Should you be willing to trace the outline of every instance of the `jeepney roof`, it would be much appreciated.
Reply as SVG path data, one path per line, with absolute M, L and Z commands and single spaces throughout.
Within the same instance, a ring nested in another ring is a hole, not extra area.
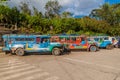
M 14 34 L 6 34 L 8 35 L 3 35 L 3 38 L 12 37 L 10 38 L 21 37 L 35 37 L 33 38 L 38 37 L 45 38 L 49 38 L 51 36 L 45 35 L 26 35 Z

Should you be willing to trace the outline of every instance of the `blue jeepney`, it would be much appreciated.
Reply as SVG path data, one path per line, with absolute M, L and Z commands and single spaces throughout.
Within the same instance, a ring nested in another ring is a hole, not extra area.
M 61 43 L 55 42 L 51 42 L 50 40 L 50 36 L 46 35 L 22 35 L 13 34 L 9 35 L 3 35 L 2 37 L 4 41 L 4 46 L 2 50 L 7 54 L 8 53 L 16 54 L 17 55 L 21 56 L 25 55 L 26 51 L 27 53 L 32 52 L 49 52 L 55 55 L 60 55 L 63 51 L 63 45 L 59 44 Z
M 100 48 L 112 49 L 113 48 L 113 44 L 112 43 L 108 38 L 108 36 L 94 36 L 96 37 L 92 37 L 95 42 L 97 43 Z

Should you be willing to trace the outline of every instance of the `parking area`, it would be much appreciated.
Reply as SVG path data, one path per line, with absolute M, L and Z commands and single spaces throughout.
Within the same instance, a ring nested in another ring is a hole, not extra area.
M 0 53 L 0 76 L 1 80 L 120 80 L 120 49 L 116 48 L 115 48 L 111 50 L 101 49 L 100 51 L 94 52 L 78 51 L 74 51 L 69 54 L 61 55 L 62 56 L 46 55 L 42 55 L 38 54 L 34 55 L 18 56 L 14 55 L 5 55 L 4 53 Z

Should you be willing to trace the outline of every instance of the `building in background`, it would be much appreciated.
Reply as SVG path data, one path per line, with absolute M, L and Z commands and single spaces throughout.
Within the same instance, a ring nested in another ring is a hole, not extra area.
M 120 0 L 105 0 L 105 3 L 113 4 L 117 4 L 120 3 Z

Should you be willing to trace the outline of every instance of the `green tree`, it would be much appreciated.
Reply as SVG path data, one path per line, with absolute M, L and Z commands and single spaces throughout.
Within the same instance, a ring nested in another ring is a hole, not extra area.
M 21 2 L 20 8 L 22 12 L 23 13 L 27 15 L 31 15 L 31 10 L 29 8 L 28 4 L 23 2 Z
M 62 15 L 63 18 L 70 18 L 71 17 L 71 13 L 69 12 L 63 12 Z
M 3 23 L 10 23 L 10 18 L 9 20 L 11 10 L 8 6 L 0 5 L 0 22 Z
M 7 0 L 0 0 L 1 1 L 9 1 Z
M 99 9 L 96 9 L 92 10 L 91 14 L 90 15 L 91 17 L 95 17 L 97 19 L 98 18 L 99 19 L 106 20 L 110 17 L 111 11 L 110 5 L 107 3 L 103 4 Z
M 6 5 L 8 3 L 6 2 L 10 0 L 8 0 L 0 0 L 0 5 Z
M 51 18 L 58 16 L 59 16 L 59 14 L 61 6 L 57 0 L 55 1 L 48 1 L 45 6 L 46 12 L 45 13 L 46 17 Z
M 40 18 L 44 17 L 41 11 L 40 13 L 37 8 L 33 7 L 34 15 L 40 17 Z
M 15 25 L 14 26 L 14 29 L 17 30 L 20 19 L 19 20 L 20 14 L 19 10 L 15 7 L 14 6 L 11 10 L 10 17 L 9 19 L 11 20 L 11 24 Z
M 111 5 L 107 3 L 106 3 L 104 4 L 98 9 L 96 9 L 92 10 L 91 15 L 90 13 L 90 17 L 95 18 L 98 20 L 104 20 L 110 24 L 110 25 L 114 26 L 119 23 L 120 19 L 119 15 L 120 17 L 120 4 L 117 4 Z

